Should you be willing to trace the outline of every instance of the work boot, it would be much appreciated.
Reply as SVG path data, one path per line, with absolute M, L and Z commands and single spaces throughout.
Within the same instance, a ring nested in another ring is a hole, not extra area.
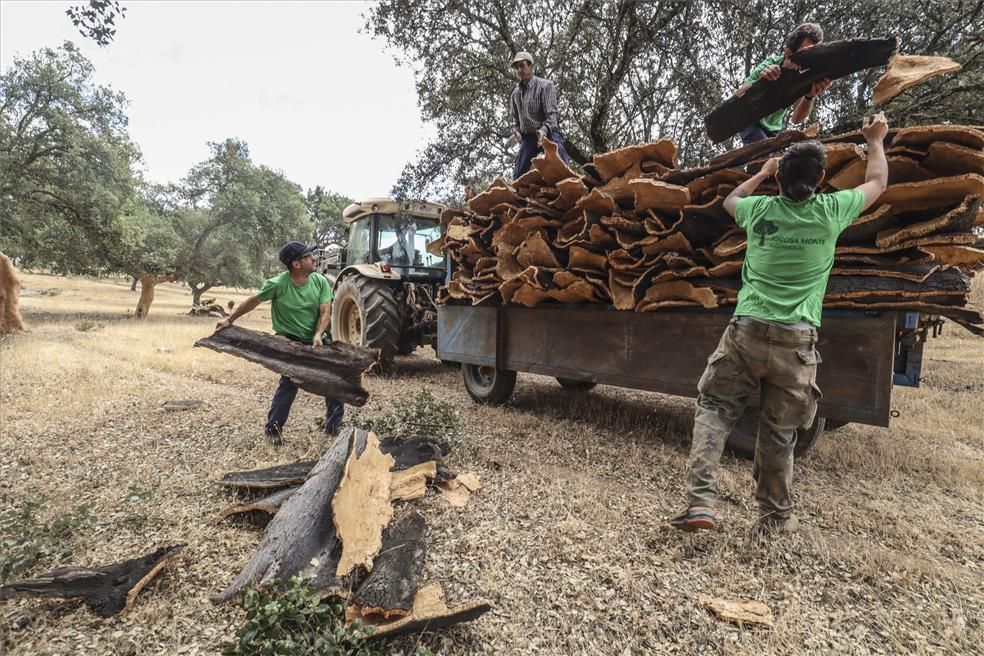
M 276 429 L 272 430 L 267 429 L 265 432 L 265 436 L 267 440 L 271 445 L 276 446 L 283 446 L 284 444 L 283 436 L 281 431 Z
M 791 534 L 796 533 L 799 529 L 799 521 L 797 517 L 791 514 L 788 518 L 782 518 L 777 516 L 773 513 L 769 513 L 759 518 L 756 523 L 756 531 L 762 534 Z
M 700 530 L 716 530 L 717 526 L 716 517 L 712 508 L 696 507 L 691 507 L 670 519 L 670 525 L 677 529 L 692 532 Z

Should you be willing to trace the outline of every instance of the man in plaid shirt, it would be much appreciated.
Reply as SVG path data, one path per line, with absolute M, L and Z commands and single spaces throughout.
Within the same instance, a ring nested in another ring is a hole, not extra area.
M 512 93 L 510 103 L 514 121 L 514 134 L 510 143 L 521 143 L 514 167 L 514 180 L 529 170 L 532 158 L 543 151 L 541 145 L 545 137 L 558 144 L 558 152 L 565 162 L 570 163 L 558 125 L 557 96 L 555 85 L 552 81 L 534 75 L 534 60 L 530 53 L 523 51 L 517 53 L 512 61 L 512 65 L 520 82 Z

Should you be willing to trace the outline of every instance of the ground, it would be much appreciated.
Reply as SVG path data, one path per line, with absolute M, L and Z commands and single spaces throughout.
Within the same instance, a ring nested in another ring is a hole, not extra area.
M 425 349 L 401 361 L 395 375 L 368 378 L 370 414 L 384 411 L 392 400 L 424 388 L 459 407 L 468 432 L 464 444 L 449 457 L 453 468 L 478 472 L 485 487 L 462 509 L 452 509 L 439 496 L 424 499 L 422 509 L 431 528 L 427 569 L 455 601 L 487 596 L 495 608 L 476 622 L 422 638 L 433 650 L 449 654 L 640 654 L 979 653 L 984 602 L 984 420 L 979 409 L 984 383 L 984 341 L 948 323 L 944 335 L 927 345 L 922 388 L 895 388 L 893 406 L 900 413 L 889 428 L 850 425 L 830 434 L 797 465 L 795 487 L 802 532 L 770 541 L 756 540 L 749 529 L 755 518 L 750 464 L 726 457 L 721 478 L 723 529 L 697 538 L 668 529 L 665 520 L 681 506 L 693 401 L 602 386 L 580 397 L 564 391 L 551 379 L 521 374 L 510 407 L 477 407 L 465 395 L 458 371 L 443 366 Z M 138 298 L 126 281 L 24 274 L 21 306 L 29 331 L 0 341 L 0 508 L 20 507 L 29 500 L 43 502 L 47 518 L 89 501 L 97 520 L 74 535 L 72 564 L 106 564 L 177 542 L 189 544 L 178 562 L 142 592 L 131 611 L 104 621 L 76 602 L 19 599 L 0 604 L 0 654 L 215 654 L 244 618 L 237 604 L 215 606 L 208 598 L 231 581 L 258 542 L 259 532 L 215 520 L 231 499 L 212 482 L 224 473 L 320 456 L 328 444 L 317 432 L 320 400 L 300 394 L 282 449 L 264 443 L 261 428 L 277 377 L 258 366 L 191 345 L 212 331 L 215 319 L 186 317 L 191 295 L 177 285 L 161 285 L 148 320 L 127 319 Z M 774 630 L 739 629 L 716 619 L 696 603 L 700 594 L 766 602 L 777 619 Z M 161 412 L 163 401 L 200 398 L 204 406 L 185 412 Z M 269 309 L 262 306 L 240 323 L 269 331 Z M 212 293 L 222 305 L 247 294 L 221 290 Z M 65 561 L 54 559 L 32 573 Z

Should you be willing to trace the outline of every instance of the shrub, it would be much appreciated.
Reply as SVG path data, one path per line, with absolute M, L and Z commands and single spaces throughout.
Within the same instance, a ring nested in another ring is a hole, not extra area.
M 344 610 L 341 600 L 336 597 L 323 598 L 311 586 L 309 577 L 294 576 L 285 584 L 262 591 L 246 590 L 242 603 L 246 613 L 246 621 L 236 634 L 235 641 L 224 646 L 223 653 L 227 655 L 242 655 L 297 656 L 311 654 L 330 656 L 385 656 L 389 654 L 396 656 L 403 653 L 387 651 L 388 644 L 383 641 L 369 643 L 373 627 L 366 627 L 357 621 L 346 627 L 344 621 Z M 431 652 L 425 648 L 417 648 L 416 656 L 428 656 Z
M 382 437 L 402 438 L 420 436 L 432 437 L 441 442 L 446 452 L 460 445 L 464 438 L 464 427 L 457 409 L 450 403 L 436 399 L 427 388 L 422 388 L 415 396 L 397 399 L 385 413 L 375 418 L 371 418 L 358 411 L 352 413 L 349 423 L 364 430 L 371 431 Z
M 88 319 L 84 319 L 79 321 L 74 324 L 76 330 L 83 332 L 87 332 L 102 329 L 105 325 Z
M 66 557 L 71 554 L 71 540 L 75 531 L 80 528 L 94 524 L 97 518 L 90 513 L 91 506 L 87 504 L 80 505 L 72 512 L 58 516 L 46 523 L 40 523 L 36 516 L 44 507 L 36 502 L 29 502 L 20 509 L 11 510 L 0 513 L 0 584 L 4 583 L 15 575 L 41 562 L 54 557 Z

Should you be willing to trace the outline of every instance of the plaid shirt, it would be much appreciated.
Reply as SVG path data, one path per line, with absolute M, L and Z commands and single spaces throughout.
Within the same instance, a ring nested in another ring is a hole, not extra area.
M 523 83 L 518 83 L 511 96 L 511 108 L 514 119 L 514 127 L 520 134 L 532 134 L 537 131 L 547 132 L 549 130 L 559 131 L 556 89 L 553 82 L 533 75 L 524 89 Z

